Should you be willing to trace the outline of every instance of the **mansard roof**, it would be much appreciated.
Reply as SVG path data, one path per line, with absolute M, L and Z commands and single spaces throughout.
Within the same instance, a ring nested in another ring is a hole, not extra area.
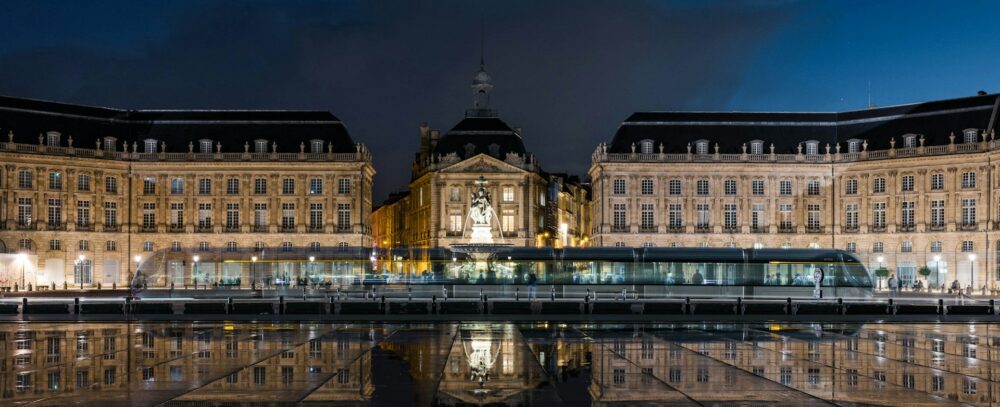
M 901 144 L 901 136 L 908 133 L 924 135 L 926 145 L 948 144 L 950 133 L 956 134 L 956 143 L 962 143 L 962 131 L 971 128 L 979 132 L 992 130 L 996 125 L 1000 95 L 992 94 L 961 98 L 842 112 L 821 113 L 773 112 L 636 112 L 622 123 L 607 150 L 613 153 L 631 152 L 633 142 L 637 145 L 644 140 L 652 140 L 658 153 L 661 142 L 666 153 L 687 153 L 687 144 L 700 139 L 708 140 L 712 147 L 718 142 L 722 153 L 741 153 L 743 144 L 758 138 L 768 146 L 773 142 L 776 153 L 794 153 L 800 143 L 809 140 L 819 141 L 821 145 L 842 143 L 850 139 L 868 140 L 868 149 L 889 149 L 891 137 Z
M 501 160 L 505 159 L 507 153 L 527 154 L 519 133 L 497 117 L 495 111 L 482 109 L 473 109 L 466 113 L 466 117 L 444 134 L 435 147 L 433 154 L 447 155 L 455 152 L 459 157 L 467 158 L 480 154 L 494 155 Z M 495 145 L 494 151 L 490 149 Z
M 221 143 L 223 152 L 243 152 L 245 143 L 260 139 L 268 140 L 268 152 L 275 141 L 279 152 L 300 152 L 300 143 L 305 143 L 309 152 L 310 140 L 319 139 L 332 144 L 334 152 L 355 152 L 355 145 L 343 123 L 333 114 L 323 111 L 239 110 L 127 110 L 79 105 L 12 97 L 0 96 L 0 131 L 5 134 L 13 130 L 15 142 L 36 143 L 38 134 L 53 131 L 63 134 L 63 145 L 71 135 L 76 147 L 93 148 L 98 138 L 113 137 L 119 142 L 141 142 L 146 139 L 154 139 L 166 143 L 168 152 L 187 152 L 189 142 L 197 143 L 199 139 L 209 139 Z

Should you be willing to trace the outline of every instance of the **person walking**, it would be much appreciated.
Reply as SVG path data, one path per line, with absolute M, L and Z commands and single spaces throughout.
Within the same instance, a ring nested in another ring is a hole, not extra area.
M 897 278 L 896 278 L 894 274 L 891 274 L 888 280 L 888 285 L 890 292 L 890 297 L 895 297 L 898 293 L 899 286 L 899 282 Z
M 527 281 L 529 286 L 529 300 L 533 300 L 535 298 L 537 291 L 537 278 L 534 272 L 531 272 L 528 277 Z

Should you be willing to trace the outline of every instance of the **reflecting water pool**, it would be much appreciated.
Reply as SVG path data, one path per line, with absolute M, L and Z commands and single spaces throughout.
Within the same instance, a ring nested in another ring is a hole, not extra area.
M 813 325 L 469 323 L 446 324 L 190 323 L 21 323 L 0 325 L 0 379 L 3 383 L 0 405 L 178 405 L 261 406 L 276 405 L 708 405 L 729 406 L 818 405 L 989 405 L 996 402 L 1000 332 L 995 324 L 835 324 Z

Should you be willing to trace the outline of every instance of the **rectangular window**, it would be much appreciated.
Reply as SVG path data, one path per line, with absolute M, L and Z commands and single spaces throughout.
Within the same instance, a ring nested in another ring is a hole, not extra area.
M 944 173 L 933 173 L 931 176 L 931 185 L 930 190 L 944 190 Z
M 116 371 L 115 367 L 107 367 L 104 371 L 104 385 L 110 386 L 116 384 Z
M 226 203 L 226 229 L 231 231 L 239 228 L 240 219 L 239 212 L 239 203 Z
M 117 202 L 104 202 L 104 223 L 106 228 L 113 228 L 117 226 Z
M 170 219 L 169 221 L 172 228 L 177 229 L 183 227 L 184 219 L 184 211 L 183 213 L 184 203 L 170 203 L 170 214 L 169 212 Z
M 820 185 L 819 181 L 814 180 L 807 182 L 807 194 L 811 196 L 815 196 L 820 195 Z
M 697 228 L 703 230 L 708 228 L 710 220 L 709 215 L 709 204 L 696 204 L 697 220 Z
M 654 185 L 652 179 L 643 179 L 640 184 L 641 194 L 644 195 L 653 195 L 654 191 Z
M 176 195 L 183 194 L 183 178 L 172 178 L 170 185 L 170 194 Z
M 146 230 L 150 230 L 156 227 L 156 203 L 142 203 L 142 228 Z
M 18 226 L 25 227 L 31 226 L 32 222 L 32 212 L 33 214 L 32 198 L 18 197 L 17 199 L 18 211 L 18 216 L 17 220 Z
M 902 201 L 901 204 L 901 226 L 906 227 L 913 227 L 915 224 L 915 201 Z
M 961 183 L 962 188 L 976 188 L 976 172 L 964 172 L 962 175 L 962 185 Z
M 62 212 L 61 207 L 62 199 L 51 199 L 51 198 L 47 200 L 48 206 L 48 216 L 47 221 L 50 228 L 55 227 L 60 227 L 62 223 Z
M 84 174 L 78 175 L 77 190 L 80 191 L 90 191 L 90 187 L 91 181 L 90 175 Z
M 239 195 L 239 182 L 238 178 L 228 178 L 226 184 L 226 193 L 229 195 Z
M 61 172 L 56 171 L 54 172 L 50 172 L 49 177 L 49 190 L 62 191 L 62 176 Z
M 613 206 L 613 229 L 620 231 L 626 229 L 626 204 L 620 203 L 614 203 Z
M 625 180 L 621 179 L 616 179 L 614 180 L 613 181 L 613 192 L 611 192 L 615 195 L 624 195 L 626 192 Z
M 338 203 L 337 206 L 338 225 L 337 223 L 338 230 L 350 230 L 351 226 L 351 205 L 348 203 Z
M 318 230 L 323 228 L 323 203 L 310 203 L 309 206 L 310 213 L 309 214 L 309 226 L 311 230 Z
M 323 193 L 323 184 L 321 178 L 310 178 L 309 183 L 309 194 L 314 195 L 318 195 Z
M 57 251 L 61 250 L 61 241 L 59 240 L 50 240 L 49 243 L 49 249 L 53 251 Z
M 736 195 L 737 193 L 737 184 L 735 180 L 725 180 L 724 183 L 724 194 L 728 196 Z
M 759 232 L 763 230 L 764 220 L 764 204 L 753 204 L 751 208 L 751 229 L 755 232 Z
M 724 204 L 724 227 L 728 230 L 732 230 L 736 229 L 737 225 L 737 213 L 736 204 Z
M 261 385 L 266 384 L 266 371 L 265 367 L 261 366 L 255 366 L 253 369 L 253 376 L 254 384 Z
M 873 193 L 885 193 L 886 181 L 884 177 L 877 177 L 873 179 L 872 190 Z
M 858 204 L 854 203 L 854 204 L 846 204 L 845 223 L 845 227 L 849 229 L 854 229 L 858 228 Z
M 820 205 L 816 204 L 808 204 L 807 207 L 807 228 L 810 230 L 815 231 L 820 229 L 821 219 Z
M 788 196 L 792 195 L 792 182 L 789 180 L 779 180 L 779 194 L 784 196 Z
M 696 183 L 696 194 L 700 196 L 707 196 L 709 193 L 709 189 L 710 185 L 708 180 L 698 180 Z
M 874 242 L 872 248 L 872 252 L 875 253 L 883 253 L 884 251 L 884 246 L 883 242 Z
M 105 193 L 113 194 L 117 194 L 117 178 L 109 176 L 105 178 Z
M 779 204 L 779 229 L 785 231 L 789 231 L 793 228 L 792 213 L 792 204 Z
M 976 199 L 962 199 L 962 224 L 965 226 L 970 226 L 975 225 L 976 221 Z
M 82 227 L 89 227 L 91 223 L 91 201 L 77 201 L 77 226 Z
M 931 203 L 931 226 L 940 227 L 944 225 L 945 201 L 943 200 L 932 200 Z
M 282 213 L 282 228 L 287 230 L 288 229 L 293 229 L 295 226 L 295 203 L 281 203 Z
M 848 242 L 846 246 L 846 251 L 853 253 L 856 253 L 857 251 L 857 243 L 855 242 Z
M 761 196 L 765 194 L 765 180 L 752 180 L 751 184 L 752 188 L 752 194 L 756 196 Z
M 906 192 L 910 192 L 914 191 L 914 175 L 905 175 L 901 177 L 901 191 Z
M 502 198 L 503 202 L 513 202 L 514 200 L 514 188 L 510 186 L 504 186 L 502 190 Z
M 351 180 L 348 178 L 338 178 L 338 194 L 347 195 L 351 193 Z
M 501 216 L 501 225 L 505 233 L 514 232 L 516 229 L 516 224 L 515 220 L 516 218 L 515 214 L 511 211 L 506 210 Z
M 655 229 L 654 214 L 654 204 L 641 204 L 641 228 L 645 231 L 650 231 Z
M 682 185 L 681 180 L 675 179 L 671 179 L 668 183 L 669 195 L 681 195 Z
M 156 193 L 156 179 L 149 177 L 143 179 L 143 194 L 147 195 L 151 195 Z
M 268 224 L 267 203 L 254 203 L 254 225 L 255 229 L 265 228 Z
M 858 193 L 858 183 L 857 179 L 851 179 L 846 180 L 845 185 L 845 195 L 854 195 Z
M 198 223 L 199 229 L 208 229 L 212 227 L 212 203 L 198 203 Z
M 18 184 L 19 188 L 25 189 L 29 189 L 33 188 L 33 177 L 31 171 L 27 170 L 21 170 L 18 174 Z
M 448 230 L 454 234 L 460 233 L 462 230 L 462 224 L 463 218 L 461 212 L 454 212 L 449 214 L 448 220 Z
M 668 214 L 669 227 L 675 230 L 681 228 L 682 224 L 682 204 L 669 204 L 668 209 L 669 213 Z
M 460 202 L 461 200 L 461 188 L 457 187 L 452 187 L 450 191 L 450 200 L 453 202 Z
M 211 195 L 211 185 L 212 183 L 210 178 L 200 178 L 198 186 L 198 193 L 201 195 Z
M 289 195 L 295 193 L 295 182 L 294 178 L 283 178 L 282 181 L 282 194 Z
M 886 222 L 886 211 L 885 213 L 886 206 L 886 202 L 877 202 L 872 204 L 873 211 L 872 222 L 872 227 L 879 229 L 885 228 Z
M 964 240 L 966 241 L 962 241 L 961 247 L 961 251 L 967 253 L 975 252 L 974 251 L 974 242 L 970 240 Z
M 254 181 L 254 194 L 261 195 L 267 194 L 267 178 L 256 178 Z

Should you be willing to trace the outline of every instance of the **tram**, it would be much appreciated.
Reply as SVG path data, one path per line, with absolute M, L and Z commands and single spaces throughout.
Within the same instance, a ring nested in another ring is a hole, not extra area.
M 871 273 L 854 253 L 832 249 L 651 248 L 598 247 L 562 248 L 505 247 L 486 253 L 472 253 L 441 248 L 348 248 L 338 247 L 285 250 L 268 252 L 227 250 L 192 253 L 170 251 L 161 253 L 140 265 L 137 276 L 143 288 L 194 287 L 225 289 L 237 288 L 351 290 L 373 287 L 384 293 L 406 291 L 415 296 L 458 295 L 477 292 L 499 296 L 527 295 L 530 282 L 541 296 L 582 296 L 586 293 L 616 293 L 622 290 L 646 297 L 713 297 L 776 298 L 812 296 L 818 275 L 823 297 L 862 298 L 873 296 L 873 279 Z

